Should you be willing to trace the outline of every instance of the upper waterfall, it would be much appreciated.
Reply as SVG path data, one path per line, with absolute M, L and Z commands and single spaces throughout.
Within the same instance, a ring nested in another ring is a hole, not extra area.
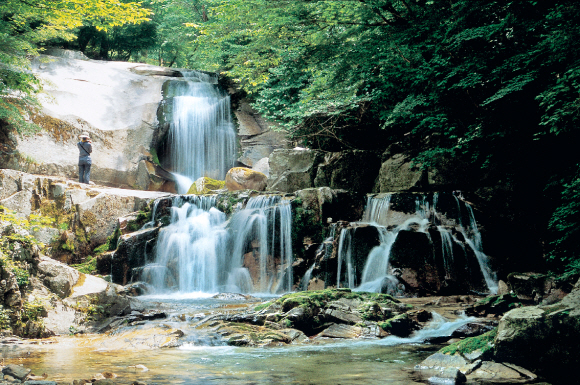
M 205 176 L 223 180 L 228 170 L 234 166 L 236 147 L 236 135 L 231 116 L 230 98 L 228 94 L 219 88 L 216 76 L 196 71 L 183 72 L 185 80 L 169 82 L 166 95 L 173 97 L 169 135 L 169 140 L 171 155 L 171 167 L 173 172 L 179 175 L 177 179 L 183 181 L 178 188 L 180 193 L 185 193 L 193 181 L 200 177 Z

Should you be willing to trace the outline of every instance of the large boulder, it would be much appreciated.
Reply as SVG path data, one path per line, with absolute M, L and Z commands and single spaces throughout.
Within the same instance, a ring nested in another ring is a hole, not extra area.
M 315 180 L 318 164 L 323 160 L 323 154 L 318 151 L 306 149 L 294 149 L 290 150 L 278 149 L 273 151 L 269 158 L 270 173 L 268 179 L 268 190 L 272 191 L 291 192 L 314 187 L 314 178 Z
M 371 151 L 353 150 L 325 154 L 323 163 L 319 164 L 314 183 L 314 187 L 322 187 L 327 186 L 333 189 L 343 189 L 358 194 L 365 194 L 371 192 L 380 167 L 380 157 L 378 153 Z
M 44 285 L 61 298 L 65 298 L 71 295 L 73 288 L 79 280 L 81 273 L 77 270 L 67 265 L 47 257 L 41 257 L 37 267 L 38 277 Z
M 225 185 L 229 191 L 243 190 L 248 189 L 259 191 L 263 191 L 266 189 L 267 181 L 267 176 L 260 172 L 244 167 L 235 167 L 230 169 L 226 175 L 225 181 Z
M 379 192 L 415 191 L 420 190 L 426 185 L 426 171 L 422 170 L 416 165 L 404 154 L 394 154 L 381 164 L 380 169 L 374 191 Z
M 560 302 L 552 305 L 542 306 L 525 307 L 512 310 L 505 314 L 500 321 L 498 328 L 498 334 L 495 341 L 495 360 L 511 362 L 518 365 L 536 369 L 550 378 L 566 380 L 570 369 L 580 365 L 580 357 L 577 353 L 577 341 L 580 341 L 580 280 L 575 286 L 571 293 Z
M 80 132 L 89 131 L 93 144 L 91 181 L 120 186 L 135 186 L 139 163 L 144 157 L 144 151 L 150 146 L 157 124 L 156 112 L 161 98 L 161 87 L 166 78 L 155 72 L 130 71 L 143 64 L 87 60 L 79 55 L 52 51 L 59 56 L 41 56 L 32 60 L 32 72 L 48 82 L 44 90 L 49 96 L 41 99 L 42 107 L 40 112 L 30 117 L 43 129 L 34 135 L 17 137 L 16 151 L 11 159 L 3 159 L 5 166 L 36 174 L 55 175 L 76 179 L 78 175 L 78 150 L 76 145 Z M 26 162 L 18 161 L 17 153 L 26 155 Z

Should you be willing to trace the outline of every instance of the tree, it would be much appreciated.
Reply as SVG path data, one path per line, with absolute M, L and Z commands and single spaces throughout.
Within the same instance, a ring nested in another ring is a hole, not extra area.
M 132 2 L 123 3 L 113 0 L 85 0 L 81 1 L 69 0 L 4 0 L 0 5 L 0 119 L 20 131 L 34 127 L 23 119 L 27 110 L 37 105 L 35 96 L 41 89 L 40 80 L 29 71 L 28 55 L 37 55 L 44 42 L 57 38 L 68 40 L 74 39 L 73 30 L 87 23 L 99 30 L 104 30 L 126 24 L 136 24 L 146 21 L 150 12 L 140 7 L 140 3 Z

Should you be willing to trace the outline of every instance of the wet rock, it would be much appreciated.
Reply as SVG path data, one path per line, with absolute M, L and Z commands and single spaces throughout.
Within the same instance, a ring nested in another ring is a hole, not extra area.
M 43 380 L 29 380 L 24 382 L 24 385 L 57 385 L 57 382 L 53 381 Z
M 325 317 L 329 320 L 353 325 L 363 321 L 361 317 L 356 314 L 349 312 L 342 311 L 337 309 L 327 309 L 324 313 Z
M 428 382 L 431 384 L 442 384 L 449 385 L 458 384 L 462 384 L 466 382 L 466 377 L 459 369 L 447 367 L 443 369 L 435 376 L 428 378 Z
M 117 249 L 114 254 L 111 261 L 112 265 L 111 269 L 112 279 L 114 283 L 125 285 L 129 282 L 138 280 L 140 277 L 133 277 L 134 269 L 143 266 L 147 263 L 151 262 L 154 257 L 154 246 L 160 230 L 156 227 L 152 228 L 142 229 L 129 234 L 123 235 L 119 238 Z
M 472 337 L 480 335 L 490 331 L 496 327 L 486 324 L 478 323 L 469 323 L 462 326 L 457 329 L 452 333 L 451 338 L 457 338 Z
M 410 318 L 408 314 L 402 314 L 379 324 L 385 331 L 393 335 L 400 337 L 407 337 L 412 334 L 412 332 L 420 328 L 418 324 L 414 320 Z
M 296 195 L 302 202 L 302 208 L 306 210 L 311 210 L 314 214 L 314 219 L 326 224 L 329 220 L 334 221 L 340 220 L 353 221 L 358 220 L 362 214 L 362 201 L 357 200 L 352 194 L 345 190 L 339 189 L 332 189 L 328 187 L 321 187 L 317 188 L 310 188 L 296 191 Z
M 6 376 L 10 376 L 17 379 L 21 381 L 25 379 L 31 372 L 31 370 L 19 365 L 13 364 L 9 364 L 2 369 L 2 373 Z
M 94 385 L 115 385 L 115 382 L 110 379 L 100 379 L 93 382 Z
M 263 191 L 266 189 L 267 181 L 267 176 L 260 172 L 248 168 L 240 167 L 234 167 L 227 172 L 225 180 L 225 185 L 229 191 L 243 190 L 250 189 L 250 190 Z

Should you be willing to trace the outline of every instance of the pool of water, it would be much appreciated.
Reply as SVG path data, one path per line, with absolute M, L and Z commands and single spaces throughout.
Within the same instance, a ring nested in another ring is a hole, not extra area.
M 389 337 L 379 340 L 313 340 L 310 344 L 257 348 L 227 346 L 215 339 L 207 338 L 207 332 L 195 328 L 196 320 L 214 312 L 233 312 L 242 310 L 249 305 L 245 302 L 212 299 L 205 296 L 196 296 L 170 298 L 156 297 L 143 298 L 148 307 L 163 310 L 169 315 L 166 319 L 148 322 L 136 328 L 125 328 L 110 335 L 92 336 L 64 336 L 52 339 L 53 343 L 42 345 L 6 345 L 0 348 L 5 364 L 16 363 L 31 369 L 35 375 L 48 374 L 47 379 L 69 384 L 75 379 L 90 379 L 95 373 L 112 372 L 119 376 L 113 380 L 118 384 L 129 384 L 137 380 L 150 384 L 205 384 L 212 383 L 235 384 L 402 384 L 414 384 L 412 368 L 440 347 L 421 343 L 424 338 L 430 336 L 450 334 L 454 329 L 473 319 L 461 318 L 450 321 L 436 316 L 432 326 L 407 339 Z M 148 344 L 155 332 L 164 328 L 179 329 L 186 335 L 180 340 L 185 342 L 180 347 L 150 349 Z

